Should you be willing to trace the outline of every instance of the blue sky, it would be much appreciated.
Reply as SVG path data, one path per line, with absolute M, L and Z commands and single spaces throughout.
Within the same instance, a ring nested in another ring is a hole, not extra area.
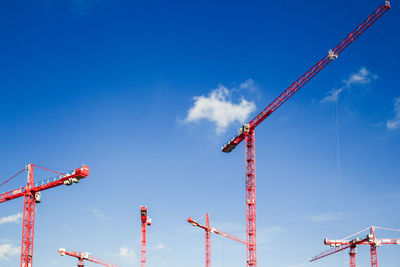
M 84 163 L 91 167 L 90 176 L 74 186 L 55 188 L 42 193 L 42 203 L 37 206 L 35 231 L 34 266 L 72 266 L 76 261 L 56 254 L 60 246 L 70 250 L 89 251 L 96 256 L 110 260 L 122 266 L 139 266 L 140 236 L 139 205 L 147 205 L 152 223 L 148 230 L 148 266 L 188 266 L 199 267 L 204 265 L 204 232 L 186 223 L 187 217 L 200 218 L 208 211 L 212 226 L 245 238 L 244 148 L 242 144 L 230 154 L 221 153 L 220 148 L 237 130 L 321 58 L 374 10 L 382 1 L 236 1 L 135 1 L 79 0 L 13 1 L 7 0 L 0 3 L 0 85 L 2 100 L 0 112 L 1 181 L 31 163 L 55 169 L 73 169 Z M 399 229 L 399 194 L 400 102 L 398 97 L 400 9 L 394 1 L 393 8 L 285 104 L 256 129 L 258 260 L 260 267 L 348 266 L 348 255 L 346 251 L 308 265 L 307 260 L 327 248 L 322 243 L 323 238 L 339 239 L 372 225 Z M 0 217 L 0 265 L 6 267 L 19 265 L 22 199 L 1 204 Z M 245 247 L 218 236 L 212 236 L 212 266 L 244 266 Z M 399 247 L 387 245 L 378 249 L 379 265 L 395 267 L 400 259 Z M 24 185 L 27 177 L 19 176 L 0 189 L 4 193 Z M 368 248 L 359 248 L 358 262 L 361 266 L 370 264 Z M 377 236 L 399 238 L 399 233 L 379 230 Z M 50 175 L 39 171 L 36 180 Z

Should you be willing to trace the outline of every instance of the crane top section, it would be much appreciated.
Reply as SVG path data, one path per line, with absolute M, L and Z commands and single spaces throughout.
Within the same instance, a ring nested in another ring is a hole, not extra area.
M 75 169 L 75 170 L 46 179 L 39 182 L 33 183 L 33 185 L 28 184 L 27 186 L 21 187 L 15 190 L 1 194 L 0 195 L 0 203 L 20 197 L 21 197 L 28 193 L 37 195 L 41 191 L 55 187 L 61 185 L 70 185 L 73 183 L 79 183 L 80 180 L 87 177 L 89 174 L 89 166 L 83 165 L 80 167 Z M 29 164 L 29 168 L 37 165 Z
M 276 110 L 318 73 L 329 63 L 338 57 L 341 52 L 346 48 L 379 18 L 390 9 L 390 1 L 386 1 L 380 6 L 336 46 L 328 51 L 328 53 L 317 63 L 293 83 L 284 91 L 271 103 L 254 118 L 248 123 L 243 125 L 239 130 L 238 134 L 230 140 L 222 147 L 222 151 L 228 153 L 232 151 L 238 144 L 244 140 L 246 134 L 253 131 L 259 124 Z
M 60 248 L 58 251 L 61 257 L 66 255 L 74 257 L 80 260 L 85 260 L 102 265 L 108 267 L 120 267 L 108 261 L 101 259 L 97 257 L 92 256 L 91 253 L 87 252 L 79 252 L 75 251 L 69 252 L 64 248 Z
M 205 226 L 200 224 L 196 221 L 193 220 L 190 216 L 187 220 L 187 222 L 194 226 L 199 227 L 203 229 L 208 232 L 214 233 L 236 241 L 246 245 L 247 243 L 247 242 L 235 236 L 230 234 L 214 228 L 209 226 L 208 220 L 206 222 L 207 225 Z M 208 218 L 208 216 L 206 217 Z
M 378 247 L 385 244 L 389 244 L 400 245 L 400 239 L 377 239 L 375 235 L 375 225 L 365 229 L 355 234 L 351 235 L 352 236 L 360 233 L 366 231 L 364 230 L 370 229 L 370 233 L 363 238 L 355 238 L 351 240 L 347 240 L 347 238 L 340 240 L 329 240 L 326 238 L 324 238 L 324 244 L 333 247 L 332 249 L 323 252 L 314 257 L 309 260 L 311 262 L 325 257 L 331 255 L 348 248 L 354 248 L 360 245 L 368 245 Z M 392 228 L 388 230 L 393 230 Z M 380 228 L 382 227 L 377 227 Z M 381 228 L 384 229 L 386 228 Z
M 147 207 L 145 206 L 141 206 L 140 209 L 141 216 L 141 220 L 142 224 L 151 225 L 151 218 L 148 217 L 147 212 Z
M 369 236 L 366 237 L 362 239 L 360 239 L 358 238 L 351 241 L 351 244 L 345 244 L 336 246 L 333 248 L 329 250 L 325 251 L 310 259 L 309 262 L 312 262 L 325 257 L 336 253 L 351 247 L 354 247 L 368 241 L 369 240 Z

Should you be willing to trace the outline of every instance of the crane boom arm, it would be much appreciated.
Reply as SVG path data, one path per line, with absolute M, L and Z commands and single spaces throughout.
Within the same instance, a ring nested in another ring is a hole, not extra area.
M 241 243 L 246 245 L 247 243 L 247 242 L 231 234 L 226 233 L 220 230 L 213 228 L 212 227 L 208 228 L 205 226 L 200 224 L 196 221 L 194 221 L 190 216 L 187 221 L 194 226 L 196 226 L 201 228 L 207 231 L 218 234 L 225 237 Z
M 80 168 L 76 168 L 74 171 L 45 180 L 34 184 L 34 187 L 29 190 L 32 192 L 38 192 L 58 186 L 64 184 L 69 184 L 68 182 L 76 181 L 76 182 L 83 178 L 87 177 L 89 174 L 89 167 L 83 164 Z M 1 194 L 0 195 L 0 203 L 17 198 L 24 196 L 25 193 L 28 188 L 25 186 L 15 190 Z
M 309 262 L 311 262 L 325 257 L 336 253 L 351 247 L 359 245 L 370 240 L 370 239 L 368 236 L 363 239 L 359 239 L 348 242 L 348 244 L 338 246 L 326 251 L 325 251 L 310 259 Z
M 307 83 L 329 63 L 332 61 L 346 48 L 378 19 L 386 12 L 390 9 L 390 1 L 386 1 L 381 5 L 369 16 L 342 41 L 338 45 L 328 52 L 323 58 L 304 74 L 293 83 L 252 120 L 248 124 L 247 129 L 252 130 L 290 98 L 295 93 Z M 232 151 L 245 137 L 245 132 L 241 129 L 237 136 L 231 139 L 227 144 L 222 147 L 222 151 L 228 153 Z
M 58 253 L 62 256 L 66 255 L 71 256 L 76 258 L 86 260 L 95 263 L 105 266 L 110 267 L 119 267 L 119 266 L 105 260 L 93 256 L 89 253 L 84 253 L 75 251 L 69 252 L 64 249 L 59 249 Z
M 218 234 L 225 237 L 241 243 L 245 245 L 247 244 L 247 242 L 231 234 L 223 232 L 223 231 L 217 229 L 211 228 L 211 232 Z
M 382 244 L 393 244 L 400 245 L 400 239 L 377 239 L 377 242 L 375 243 Z

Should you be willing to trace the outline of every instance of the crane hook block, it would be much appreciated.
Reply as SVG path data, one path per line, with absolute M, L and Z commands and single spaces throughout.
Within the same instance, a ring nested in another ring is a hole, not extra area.
M 331 48 L 328 52 L 328 56 L 330 60 L 333 60 L 337 58 L 338 56 L 338 54 L 333 52 Z

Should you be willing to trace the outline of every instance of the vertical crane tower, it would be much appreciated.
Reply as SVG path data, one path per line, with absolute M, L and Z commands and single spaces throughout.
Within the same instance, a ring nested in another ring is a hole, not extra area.
M 60 248 L 58 251 L 61 257 L 66 255 L 74 257 L 78 259 L 78 263 L 77 266 L 80 267 L 84 267 L 84 260 L 108 267 L 119 267 L 119 266 L 114 264 L 111 262 L 101 259 L 97 257 L 92 256 L 91 253 L 87 252 L 79 252 L 75 251 L 69 252 L 65 249 L 64 248 Z
M 256 243 L 256 183 L 255 160 L 255 136 L 254 132 L 256 127 L 291 97 L 295 93 L 301 88 L 325 67 L 329 63 L 338 57 L 339 54 L 346 48 L 385 13 L 390 9 L 390 2 L 386 1 L 380 6 L 336 46 L 327 53 L 324 57 L 293 83 L 284 91 L 270 104 L 248 123 L 243 125 L 240 129 L 237 135 L 222 147 L 222 151 L 228 153 L 232 151 L 238 144 L 245 140 L 245 148 L 246 204 L 246 222 L 247 244 L 247 266 L 252 267 L 257 266 Z
M 146 265 L 146 238 L 147 226 L 150 226 L 151 224 L 151 218 L 148 217 L 147 212 L 147 208 L 146 206 L 142 206 L 140 207 L 141 219 L 141 258 L 140 256 L 141 267 L 145 267 Z
M 194 221 L 190 216 L 186 221 L 194 226 L 199 227 L 205 230 L 205 267 L 211 267 L 211 233 L 215 233 L 243 244 L 247 244 L 245 243 L 247 242 L 233 235 L 229 234 L 217 229 L 210 227 L 209 220 L 209 215 L 207 212 L 206 217 L 206 224 L 205 226 L 200 224 L 196 221 Z
M 23 223 L 21 253 L 21 267 L 32 267 L 33 255 L 34 225 L 35 223 L 35 213 L 36 203 L 40 203 L 40 192 L 61 185 L 70 185 L 73 183 L 78 183 L 80 179 L 87 177 L 89 174 L 89 166 L 84 165 L 74 170 L 63 174 L 32 164 L 28 164 L 25 168 L 1 184 L 1 186 L 19 174 L 26 170 L 28 172 L 27 185 L 12 191 L 0 194 L 0 203 L 24 196 Z M 34 182 L 34 166 L 52 172 L 57 173 L 57 176 L 37 183 Z

